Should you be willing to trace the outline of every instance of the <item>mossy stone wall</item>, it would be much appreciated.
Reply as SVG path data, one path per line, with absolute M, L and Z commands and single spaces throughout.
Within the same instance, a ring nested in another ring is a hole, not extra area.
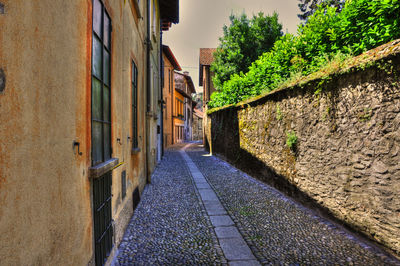
M 389 56 L 366 67 L 352 69 L 346 73 L 331 76 L 329 79 L 311 81 L 304 85 L 277 91 L 252 101 L 211 112 L 206 119 L 206 140 L 212 152 L 223 157 L 239 168 L 294 197 L 331 215 L 340 221 L 394 251 L 400 255 L 400 59 L 400 54 Z M 291 148 L 287 143 L 288 135 L 292 135 Z M 298 138 L 294 142 L 293 134 Z

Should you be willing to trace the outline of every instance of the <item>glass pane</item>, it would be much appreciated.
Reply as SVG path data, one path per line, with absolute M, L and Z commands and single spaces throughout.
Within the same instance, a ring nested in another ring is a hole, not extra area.
M 104 86 L 103 91 L 103 120 L 105 121 L 110 122 L 110 89 L 106 86 Z
M 137 89 L 138 83 L 138 70 L 135 64 L 135 85 Z
M 111 41 L 110 35 L 111 31 L 110 19 L 107 14 L 104 14 L 104 43 L 107 48 L 110 49 Z
M 103 153 L 103 143 L 102 124 L 98 122 L 92 121 L 92 159 L 95 164 L 103 161 L 102 155 Z
M 98 1 L 100 0 L 94 0 L 93 11 L 93 29 L 98 35 L 98 36 L 102 37 L 101 34 L 101 27 L 102 9 L 102 4 Z
M 110 85 L 110 57 L 109 53 L 105 50 L 104 51 L 104 83 L 107 84 L 109 87 Z
M 105 160 L 107 160 L 111 158 L 111 136 L 110 125 L 108 124 L 104 124 L 104 152 Z
M 93 50 L 92 55 L 93 53 L 92 60 L 93 60 L 92 65 L 92 71 L 95 76 L 100 79 L 102 78 L 101 71 L 102 73 L 102 51 L 103 51 L 101 42 L 99 40 L 97 37 L 93 36 Z
M 101 82 L 95 78 L 92 78 L 92 119 L 97 119 L 102 120 L 101 101 Z
M 136 73 L 135 64 L 136 63 L 132 62 L 132 83 L 135 83 L 135 79 Z

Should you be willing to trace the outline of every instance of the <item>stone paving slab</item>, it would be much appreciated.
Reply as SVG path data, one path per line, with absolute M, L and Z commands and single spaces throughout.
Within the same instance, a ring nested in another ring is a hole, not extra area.
M 237 228 L 232 226 L 228 226 L 230 227 L 219 227 L 215 228 L 215 231 L 218 238 L 237 238 L 241 236 Z
M 211 187 L 208 183 L 204 182 L 200 183 L 196 183 L 197 188 L 200 189 L 211 189 Z
M 215 203 L 217 204 L 206 204 L 204 205 L 207 212 L 209 216 L 218 215 L 227 215 L 227 213 L 226 211 L 220 203 Z
M 261 264 L 256 260 L 241 260 L 239 261 L 233 261 L 229 262 L 229 266 L 260 266 Z
M 225 215 L 218 215 L 214 216 L 210 216 L 210 219 L 213 226 L 217 227 L 226 226 L 230 226 L 234 225 L 234 223 L 230 217 L 231 216 Z
M 203 201 L 204 200 L 213 200 L 217 201 L 218 199 L 217 195 L 215 193 L 212 189 L 200 189 L 198 190 L 200 195 Z
M 241 237 L 239 238 L 225 238 L 219 239 L 219 241 L 225 256 L 228 260 L 228 261 L 237 260 L 255 260 L 255 258 L 247 244 Z

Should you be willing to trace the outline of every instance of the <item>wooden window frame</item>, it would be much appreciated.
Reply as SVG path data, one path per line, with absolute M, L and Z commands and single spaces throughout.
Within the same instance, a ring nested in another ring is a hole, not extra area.
M 138 69 L 136 63 L 132 59 L 131 66 L 131 85 L 132 93 L 131 97 L 132 101 L 132 151 L 136 151 L 139 147 L 138 134 Z
M 92 45 L 92 62 L 91 79 L 92 85 L 91 92 L 92 96 L 91 107 L 91 125 L 92 129 L 91 131 L 92 145 L 91 150 L 92 166 L 100 164 L 111 159 L 112 157 L 112 148 L 111 133 L 112 129 L 111 112 L 111 86 L 112 49 L 112 21 L 110 16 L 105 7 L 104 3 L 100 0 L 97 1 L 101 6 L 101 12 L 100 33 L 96 32 L 94 21 L 95 21 L 95 14 L 93 14 Z M 96 74 L 95 58 L 95 50 L 93 46 L 95 42 L 97 43 L 101 43 L 101 65 L 100 69 L 101 74 Z M 100 136 L 101 134 L 101 158 L 97 158 L 95 155 L 95 149 L 100 149 L 95 144 L 97 137 L 93 130 L 95 124 L 101 125 Z M 93 89 L 95 80 L 100 82 L 100 101 L 96 100 L 95 98 Z M 95 105 L 100 105 L 99 109 L 101 113 L 100 117 L 95 117 Z M 105 32 L 105 21 L 107 15 L 109 23 L 108 32 Z M 105 127 L 109 127 L 109 132 L 105 135 Z M 108 34 L 108 46 L 107 46 L 105 34 Z M 109 70 L 107 77 L 105 72 L 106 66 Z M 105 152 L 107 142 L 109 150 Z M 107 63 L 105 57 L 108 53 L 108 61 Z M 105 98 L 107 98 L 108 104 L 105 103 Z M 105 96 L 106 93 L 108 88 L 108 95 Z

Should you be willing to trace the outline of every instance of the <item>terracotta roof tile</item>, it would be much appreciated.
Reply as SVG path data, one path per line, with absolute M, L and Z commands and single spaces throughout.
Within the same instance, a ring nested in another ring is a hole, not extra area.
M 213 54 L 216 50 L 216 48 L 200 48 L 200 65 L 211 65 L 211 64 L 214 60 Z

